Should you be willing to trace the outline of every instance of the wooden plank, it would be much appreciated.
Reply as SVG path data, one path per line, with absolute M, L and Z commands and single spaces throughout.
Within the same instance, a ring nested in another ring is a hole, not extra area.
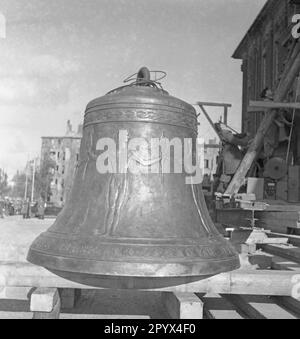
M 29 300 L 30 296 L 34 289 L 35 288 L 29 287 L 0 287 L 0 300 L 19 300 L 17 301 L 25 300 Z
M 231 108 L 232 106 L 232 104 L 222 103 L 205 102 L 197 102 L 197 105 L 199 105 L 211 107 L 224 107 Z
M 300 301 L 297 300 L 291 297 L 272 297 L 272 300 L 282 307 L 291 312 L 299 319 L 300 317 Z
M 289 259 L 298 263 L 300 263 L 300 248 L 290 245 L 289 246 L 281 245 L 260 245 L 263 250 L 268 253 L 274 254 L 274 255 Z
M 264 317 L 241 296 L 237 295 L 224 295 L 224 298 L 234 305 L 239 311 L 242 315 L 243 314 L 246 319 L 265 319 Z
M 288 238 L 288 242 L 294 246 L 300 247 L 300 236 L 292 235 L 283 234 L 279 233 L 270 233 L 269 236 L 272 237 L 286 237 Z
M 282 271 L 262 270 L 258 271 L 238 270 L 233 272 L 225 273 L 206 279 L 205 278 L 192 282 L 187 279 L 182 281 L 178 286 L 168 286 L 160 288 L 148 289 L 153 291 L 176 292 L 209 293 L 226 294 L 240 294 L 271 295 L 290 296 L 293 287 L 292 278 L 294 275 L 294 271 Z M 53 274 L 42 268 L 27 264 L 10 263 L 6 264 L 1 263 L 0 266 L 0 286 L 13 287 L 46 287 L 83 289 L 95 289 L 95 288 L 75 283 L 61 278 Z
M 60 313 L 61 304 L 58 289 L 54 288 L 39 288 L 33 292 L 31 296 L 30 305 L 30 311 L 34 312 L 33 319 L 59 319 Z
M 58 298 L 51 312 L 34 312 L 33 317 L 33 319 L 38 320 L 56 320 L 60 318 L 61 305 L 60 298 Z
M 240 311 L 224 298 L 221 295 L 217 294 L 208 294 L 200 297 L 204 304 L 204 318 L 209 319 L 223 319 L 221 320 L 227 319 L 231 319 L 240 320 L 245 318 L 245 317 Z
M 272 269 L 276 270 L 289 271 L 293 271 L 300 272 L 300 264 L 293 261 L 288 260 L 284 258 L 277 256 L 274 255 L 272 258 L 272 263 L 271 265 Z
M 59 289 L 59 293 L 61 301 L 61 306 L 63 309 L 67 309 L 69 310 L 74 308 L 79 299 L 81 295 L 81 290 L 75 289 Z
M 266 211 L 258 211 L 255 213 L 255 217 L 260 220 L 257 221 L 257 226 L 271 231 L 275 233 L 280 233 L 287 234 L 288 230 L 288 227 L 295 228 L 297 226 L 298 214 L 300 210 L 300 206 L 296 205 L 277 205 L 275 206 L 269 206 Z M 237 208 L 225 208 L 221 209 L 216 209 L 216 218 L 217 222 L 230 227 L 234 228 L 245 227 L 249 227 L 250 223 L 247 219 L 251 218 L 251 213 L 252 212 Z
M 282 108 L 291 109 L 300 109 L 300 103 L 283 102 L 265 101 L 254 101 L 250 100 L 250 105 L 249 103 L 250 108 L 255 107 L 255 108 L 266 109 L 278 109 Z
M 295 315 L 278 305 L 273 300 L 268 297 L 264 296 L 246 296 L 233 295 L 229 296 L 225 296 L 227 300 L 233 303 L 239 310 L 247 315 L 251 319 L 298 319 Z
M 113 314 L 114 315 L 106 314 L 78 314 L 66 313 L 62 313 L 59 319 L 64 320 L 151 320 L 151 317 L 146 315 L 129 315 L 119 314 L 121 315 Z
M 38 288 L 32 293 L 30 303 L 30 308 L 32 312 L 44 312 L 51 313 L 53 309 L 56 304 L 58 299 L 59 299 L 59 294 L 57 289 L 55 288 Z
M 266 112 L 269 110 L 265 108 L 261 108 L 249 107 L 248 105 L 247 112 L 250 113 L 259 113 Z
M 172 319 L 203 319 L 203 302 L 193 293 L 162 293 L 162 299 L 163 303 Z
M 286 238 L 268 238 L 260 242 L 255 243 L 258 244 L 266 244 L 264 245 L 270 244 L 268 245 L 277 244 L 286 244 L 288 243 L 288 239 Z

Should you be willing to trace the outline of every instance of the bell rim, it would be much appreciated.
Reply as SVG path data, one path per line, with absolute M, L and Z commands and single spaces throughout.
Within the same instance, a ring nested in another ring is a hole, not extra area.
M 43 253 L 37 250 L 30 248 L 27 258 L 27 261 L 35 265 L 43 267 L 50 271 L 58 271 L 76 274 L 87 275 L 111 277 L 123 277 L 160 278 L 193 277 L 211 276 L 239 269 L 241 267 L 238 253 L 224 259 L 218 258 L 213 258 L 209 260 L 200 258 L 189 262 L 165 263 L 156 263 L 113 261 L 103 261 L 70 257 L 65 257 Z

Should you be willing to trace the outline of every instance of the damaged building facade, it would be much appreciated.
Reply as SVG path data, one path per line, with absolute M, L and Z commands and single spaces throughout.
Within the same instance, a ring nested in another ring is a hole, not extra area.
M 79 126 L 77 132 L 74 132 L 70 121 L 68 121 L 66 134 L 63 136 L 56 136 L 42 137 L 41 164 L 49 158 L 55 162 L 55 168 L 53 169 L 51 187 L 51 192 L 47 202 L 54 205 L 56 207 L 63 207 L 68 198 L 73 182 L 74 174 L 79 157 L 79 153 L 82 134 L 82 125 Z
M 261 109 L 254 107 L 253 102 L 262 101 L 273 101 L 273 96 L 282 80 L 283 75 L 295 46 L 299 42 L 293 37 L 292 32 L 294 24 L 292 19 L 294 15 L 300 13 L 300 0 L 269 0 L 265 5 L 241 42 L 234 53 L 233 58 L 242 60 L 243 86 L 242 113 L 242 131 L 252 138 L 256 135 L 266 114 L 269 114 L 267 109 Z M 295 202 L 300 200 L 300 111 L 295 109 L 283 108 L 278 111 L 278 117 L 274 121 L 265 136 L 263 149 L 257 161 L 252 167 L 250 176 L 265 177 L 265 198 L 275 200 L 282 200 Z M 300 82 L 297 78 L 289 89 L 284 102 L 295 103 L 300 97 Z

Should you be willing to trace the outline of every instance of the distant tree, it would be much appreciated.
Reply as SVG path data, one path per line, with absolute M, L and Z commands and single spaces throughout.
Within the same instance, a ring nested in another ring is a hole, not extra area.
M 0 196 L 4 196 L 8 194 L 10 190 L 10 188 L 8 184 L 8 176 L 6 172 L 4 170 L 0 169 Z
M 47 201 L 52 194 L 51 189 L 51 184 L 53 180 L 56 165 L 55 161 L 50 158 L 50 156 L 47 156 L 42 160 L 41 165 L 38 171 L 36 172 L 35 181 L 36 182 L 35 187 L 36 194 L 44 200 Z
M 13 188 L 10 195 L 14 198 L 19 198 L 24 197 L 25 188 L 26 176 L 24 173 L 17 172 L 14 176 L 12 180 L 13 184 Z

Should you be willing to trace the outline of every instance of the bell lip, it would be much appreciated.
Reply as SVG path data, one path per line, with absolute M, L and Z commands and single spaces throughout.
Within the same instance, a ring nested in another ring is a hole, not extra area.
M 40 252 L 31 248 L 27 256 L 27 261 L 32 264 L 43 267 L 50 271 L 68 272 L 72 274 L 91 275 L 95 276 L 116 277 L 158 278 L 195 277 L 212 276 L 227 272 L 235 271 L 241 267 L 240 263 L 239 254 L 222 259 L 217 259 L 193 261 L 181 263 L 168 263 L 164 264 L 158 263 L 135 263 L 110 261 L 108 262 L 75 258 L 70 258 L 51 255 Z

